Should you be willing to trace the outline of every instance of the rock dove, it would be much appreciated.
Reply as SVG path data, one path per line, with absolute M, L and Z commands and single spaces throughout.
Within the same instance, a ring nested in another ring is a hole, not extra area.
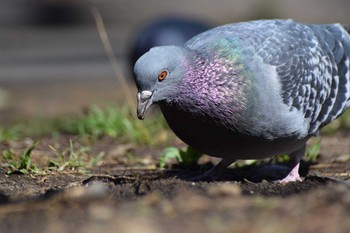
M 209 26 L 205 23 L 191 18 L 177 17 L 167 17 L 163 18 L 157 19 L 145 25 L 139 29 L 131 45 L 129 54 L 130 62 L 133 66 L 138 59 L 151 48 L 156 46 L 171 45 L 179 45 L 183 46 L 189 39 L 196 35 L 209 29 Z
M 315 25 L 298 23 L 291 20 L 258 20 L 253 21 L 230 24 L 211 29 L 192 38 L 183 46 L 163 46 L 153 48 L 138 60 L 134 68 L 136 85 L 138 89 L 137 98 L 138 103 L 137 112 L 138 118 L 143 119 L 146 111 L 153 104 L 158 104 L 169 126 L 180 139 L 197 150 L 211 156 L 222 158 L 220 163 L 201 177 L 206 178 L 217 174 L 238 159 L 261 159 L 288 153 L 292 162 L 292 170 L 281 182 L 300 181 L 299 162 L 304 154 L 307 140 L 311 137 L 319 134 L 320 129 L 341 115 L 350 105 L 349 73 L 350 35 L 340 24 Z

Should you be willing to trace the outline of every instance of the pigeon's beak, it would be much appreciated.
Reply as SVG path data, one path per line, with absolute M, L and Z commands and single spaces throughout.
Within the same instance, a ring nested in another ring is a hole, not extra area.
M 146 90 L 142 91 L 137 93 L 137 117 L 141 120 L 143 120 L 146 112 L 148 109 L 153 103 L 152 98 L 153 100 L 153 92 Z

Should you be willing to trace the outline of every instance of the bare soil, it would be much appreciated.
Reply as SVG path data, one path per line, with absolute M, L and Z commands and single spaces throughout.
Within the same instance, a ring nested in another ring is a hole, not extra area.
M 349 156 L 350 136 L 343 132 L 333 136 L 322 136 L 321 154 L 317 164 L 303 163 L 301 171 L 305 177 L 302 182 L 289 183 L 285 185 L 272 181 L 254 179 L 258 173 L 269 165 L 255 165 L 229 169 L 222 180 L 213 182 L 193 182 L 179 178 L 186 174 L 197 174 L 211 166 L 210 157 L 200 160 L 204 165 L 185 170 L 175 166 L 162 170 L 156 167 L 161 148 L 140 148 L 127 144 L 120 144 L 111 138 L 103 138 L 89 144 L 91 149 L 85 156 L 90 157 L 103 151 L 104 157 L 97 165 L 84 172 L 72 169 L 40 175 L 7 174 L 4 163 L 0 169 L 0 232 L 153 232 L 313 232 L 350 232 L 350 160 Z M 41 138 L 40 143 L 34 151 L 32 157 L 32 161 L 44 168 L 55 155 L 49 144 L 60 152 L 69 146 L 68 139 L 72 139 L 76 148 L 85 146 L 77 137 L 67 135 L 56 138 Z M 29 138 L 18 142 L 9 142 L 0 144 L 0 151 L 10 149 L 15 152 L 27 148 L 32 142 Z

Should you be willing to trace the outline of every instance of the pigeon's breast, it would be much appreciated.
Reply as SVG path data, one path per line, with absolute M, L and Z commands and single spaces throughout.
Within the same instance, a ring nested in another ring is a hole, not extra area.
M 240 159 L 262 159 L 281 154 L 286 154 L 291 152 L 300 147 L 307 139 L 298 139 L 295 137 L 290 137 L 280 138 L 272 140 L 261 137 L 252 136 L 238 131 L 234 128 L 230 128 L 223 124 L 198 116 L 193 115 L 183 110 L 164 104 L 160 104 L 161 110 L 169 126 L 180 139 L 197 150 L 208 155 L 221 158 Z

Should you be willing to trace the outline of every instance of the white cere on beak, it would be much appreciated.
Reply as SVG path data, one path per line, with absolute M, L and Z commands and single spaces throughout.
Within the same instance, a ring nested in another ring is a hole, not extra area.
M 140 93 L 140 97 L 141 101 L 144 101 L 148 99 L 152 94 L 152 92 L 147 90 L 145 90 Z

